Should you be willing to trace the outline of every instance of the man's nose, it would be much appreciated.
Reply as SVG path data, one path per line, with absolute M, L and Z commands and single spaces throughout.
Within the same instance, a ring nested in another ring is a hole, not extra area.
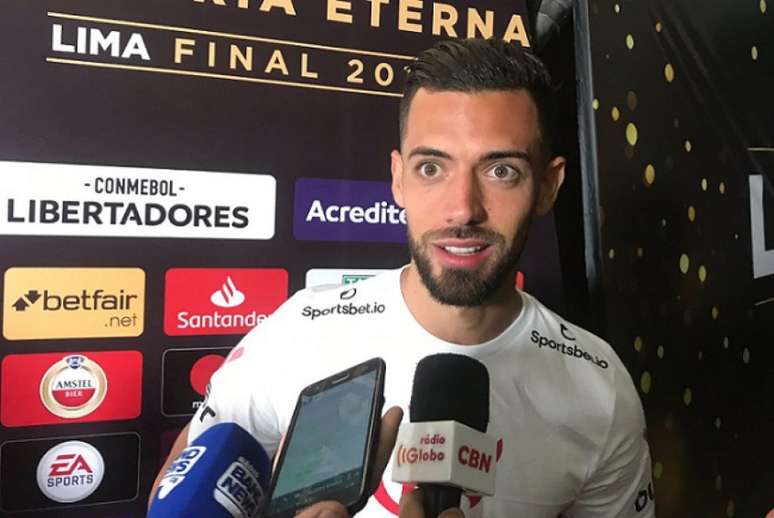
M 447 224 L 454 226 L 481 224 L 486 218 L 486 212 L 483 197 L 483 193 L 476 176 L 472 171 L 453 175 L 446 193 L 446 214 Z

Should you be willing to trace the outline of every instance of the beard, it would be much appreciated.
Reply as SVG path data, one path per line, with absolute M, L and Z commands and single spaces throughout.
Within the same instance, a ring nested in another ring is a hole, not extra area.
M 507 247 L 505 238 L 499 233 L 478 227 L 465 226 L 428 232 L 421 237 L 419 242 L 415 241 L 409 230 L 408 237 L 409 250 L 423 283 L 433 298 L 439 302 L 446 305 L 465 307 L 479 306 L 488 301 L 507 282 L 513 285 L 516 266 L 523 250 L 532 215 L 531 212 L 521 226 L 510 247 Z M 443 238 L 478 239 L 497 249 L 480 269 L 443 268 L 439 275 L 434 275 L 429 250 L 431 240 Z

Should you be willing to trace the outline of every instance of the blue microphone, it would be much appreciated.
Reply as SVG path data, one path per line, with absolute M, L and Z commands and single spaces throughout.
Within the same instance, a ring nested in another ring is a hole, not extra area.
M 164 475 L 148 512 L 148 518 L 198 517 L 225 518 L 252 518 L 258 515 L 265 490 L 269 487 L 271 468 L 270 461 L 265 449 L 246 431 L 235 423 L 220 423 L 209 428 L 183 450 Z

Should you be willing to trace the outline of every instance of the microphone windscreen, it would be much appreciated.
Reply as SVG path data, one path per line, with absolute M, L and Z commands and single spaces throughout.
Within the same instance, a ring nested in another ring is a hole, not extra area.
M 458 422 L 485 433 L 489 420 L 489 375 L 486 367 L 475 359 L 463 355 L 442 353 L 428 356 L 418 362 L 415 373 L 410 404 L 410 422 L 444 421 L 449 420 Z

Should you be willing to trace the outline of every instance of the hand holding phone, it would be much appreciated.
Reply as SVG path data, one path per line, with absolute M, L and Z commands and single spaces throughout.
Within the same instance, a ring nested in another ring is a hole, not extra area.
M 264 518 L 282 518 L 294 516 L 297 511 L 317 502 L 330 499 L 339 502 L 353 514 L 364 506 L 372 490 L 368 476 L 379 436 L 380 415 L 383 402 L 385 363 L 379 358 L 375 358 L 308 386 L 300 394 L 272 480 L 263 514 Z

